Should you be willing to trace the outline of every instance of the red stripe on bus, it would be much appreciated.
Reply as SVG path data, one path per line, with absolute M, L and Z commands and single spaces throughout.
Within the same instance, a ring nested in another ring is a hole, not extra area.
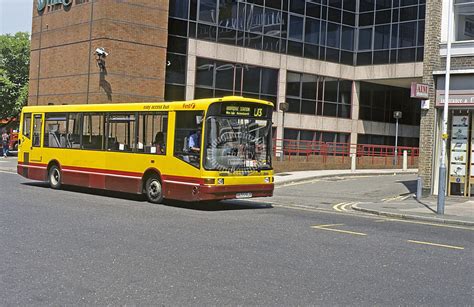
M 72 166 L 68 166 L 62 165 L 60 169 L 67 171 L 78 171 L 91 173 L 109 175 L 116 175 L 138 177 L 142 177 L 144 173 L 112 170 L 105 169 L 91 168 Z M 204 184 L 204 179 L 200 178 L 192 177 L 180 176 L 166 175 L 162 175 L 162 179 L 166 181 L 167 180 L 180 182 L 185 183 Z M 18 164 L 24 166 L 28 166 L 28 165 L 46 168 L 48 164 L 38 163 L 31 163 L 26 164 L 23 162 L 18 162 Z

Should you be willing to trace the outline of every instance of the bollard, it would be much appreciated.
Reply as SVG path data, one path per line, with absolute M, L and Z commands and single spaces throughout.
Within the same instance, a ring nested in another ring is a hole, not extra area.
M 420 177 L 417 177 L 417 183 L 416 198 L 419 202 L 420 201 L 422 197 L 422 192 L 423 182 L 422 177 L 418 176 Z
M 408 159 L 407 150 L 404 150 L 403 153 L 403 171 L 407 171 L 408 167 Z
M 356 170 L 356 154 L 352 154 L 350 155 L 351 157 L 351 172 L 355 172 Z

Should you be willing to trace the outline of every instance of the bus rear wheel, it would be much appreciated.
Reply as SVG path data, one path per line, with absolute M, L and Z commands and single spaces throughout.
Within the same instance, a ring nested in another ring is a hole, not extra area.
M 61 187 L 61 172 L 58 166 L 54 165 L 49 169 L 48 178 L 48 180 L 49 184 L 52 189 L 60 189 Z
M 157 204 L 159 204 L 163 201 L 163 197 L 162 186 L 160 181 L 158 177 L 154 176 L 152 176 L 146 180 L 145 186 L 145 190 L 146 196 L 149 202 Z

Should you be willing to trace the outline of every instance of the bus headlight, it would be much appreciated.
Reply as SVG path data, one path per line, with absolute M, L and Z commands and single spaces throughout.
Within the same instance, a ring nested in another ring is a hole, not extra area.
M 218 178 L 217 180 L 217 184 L 223 185 L 224 183 L 224 178 Z
M 269 177 L 265 177 L 264 180 L 265 183 L 270 183 L 271 182 L 271 178 Z

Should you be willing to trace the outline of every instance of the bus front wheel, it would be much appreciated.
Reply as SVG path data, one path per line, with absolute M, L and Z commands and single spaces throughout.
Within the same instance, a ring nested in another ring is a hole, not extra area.
M 61 187 L 61 172 L 58 167 L 59 166 L 53 165 L 49 170 L 48 177 L 48 181 L 51 188 L 56 189 L 60 189 Z
M 158 204 L 162 202 L 163 198 L 162 186 L 160 181 L 156 176 L 152 176 L 146 180 L 145 189 L 146 195 L 148 200 L 152 203 Z

